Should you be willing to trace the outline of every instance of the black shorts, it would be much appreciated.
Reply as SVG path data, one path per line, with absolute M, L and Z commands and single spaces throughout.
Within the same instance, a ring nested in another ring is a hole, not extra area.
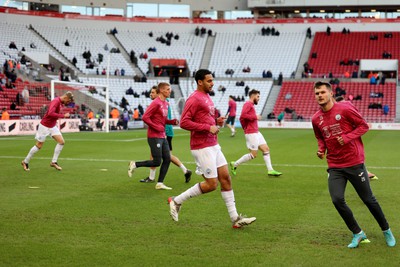
M 167 139 L 170 151 L 172 151 L 172 138 L 174 137 L 170 136 L 167 136 Z
M 229 124 L 234 125 L 235 121 L 235 116 L 229 116 L 227 120 L 226 119 L 226 124 Z

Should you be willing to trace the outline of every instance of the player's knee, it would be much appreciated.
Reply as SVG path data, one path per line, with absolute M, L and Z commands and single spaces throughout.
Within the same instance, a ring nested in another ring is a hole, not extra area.
M 155 167 L 159 167 L 161 164 L 161 158 L 159 157 L 155 158 L 153 160 L 153 166 Z
M 345 201 L 344 197 L 337 196 L 333 196 L 331 197 L 332 201 L 332 203 L 336 206 L 334 207 L 339 207 L 344 205 L 346 204 Z

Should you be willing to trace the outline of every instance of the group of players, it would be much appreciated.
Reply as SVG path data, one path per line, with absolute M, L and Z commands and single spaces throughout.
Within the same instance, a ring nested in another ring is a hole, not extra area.
M 382 229 L 385 240 L 389 247 L 395 246 L 396 242 L 382 210 L 371 189 L 367 170 L 364 164 L 365 157 L 361 136 L 368 131 L 368 125 L 354 106 L 348 102 L 335 102 L 330 84 L 326 82 L 317 82 L 314 86 L 315 98 L 321 109 L 313 116 L 312 123 L 318 146 L 317 156 L 322 159 L 326 156 L 328 164 L 328 186 L 333 204 L 353 235 L 349 248 L 358 247 L 360 243 L 370 243 L 366 235 L 359 226 L 345 200 L 344 195 L 347 182 L 351 183 Z M 214 104 L 209 94 L 213 89 L 214 79 L 210 70 L 203 69 L 196 71 L 195 78 L 197 89 L 188 97 L 181 117 L 180 128 L 190 131 L 190 146 L 197 168 L 197 172 L 205 179 L 176 196 L 168 197 L 170 215 L 174 221 L 178 221 L 182 204 L 189 199 L 214 191 L 220 183 L 222 197 L 226 205 L 233 228 L 238 228 L 253 223 L 257 218 L 243 216 L 237 212 L 235 198 L 229 173 L 228 164 L 217 139 L 220 129 L 224 124 L 226 117 L 222 116 L 218 117 Z M 160 83 L 152 94 L 153 100 L 143 116 L 143 120 L 148 126 L 147 137 L 151 152 L 151 160 L 143 161 L 133 161 L 129 163 L 128 174 L 130 178 L 135 169 L 141 167 L 151 167 L 150 176 L 140 182 L 153 182 L 155 178 L 155 167 L 161 166 L 156 189 L 171 190 L 163 182 L 171 161 L 183 170 L 185 182 L 189 182 L 192 174 L 179 160 L 171 154 L 173 133 L 168 133 L 168 128 L 180 123 L 175 119 L 171 119 L 168 100 L 172 89 L 168 83 Z M 240 118 L 245 135 L 247 146 L 250 152 L 236 161 L 230 162 L 230 170 L 234 176 L 238 166 L 256 157 L 257 151 L 261 149 L 269 175 L 278 176 L 282 174 L 272 168 L 268 145 L 258 129 L 258 121 L 261 117 L 257 115 L 254 106 L 258 104 L 260 92 L 254 89 L 249 92 L 249 100 L 244 104 Z M 42 146 L 47 136 L 51 135 L 57 142 L 52 161 L 50 166 L 60 170 L 57 160 L 64 144 L 62 136 L 56 125 L 57 118 L 68 118 L 69 114 L 60 114 L 60 107 L 73 101 L 73 96 L 70 91 L 54 99 L 39 126 L 36 136 L 36 144 L 21 163 L 25 171 L 29 171 L 29 162 L 32 157 Z M 231 126 L 232 136 L 235 136 L 234 121 L 236 105 L 230 102 L 227 121 Z

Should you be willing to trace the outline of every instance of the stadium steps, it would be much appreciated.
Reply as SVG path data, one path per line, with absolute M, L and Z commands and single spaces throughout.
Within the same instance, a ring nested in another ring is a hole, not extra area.
M 308 61 L 309 56 L 311 52 L 312 46 L 314 39 L 315 34 L 314 36 L 313 34 L 311 39 L 307 38 L 305 38 L 305 42 L 304 43 L 303 48 L 298 64 L 295 76 L 297 78 L 301 78 L 304 70 L 304 66 L 303 68 L 304 63 Z
M 215 36 L 211 36 L 207 35 L 207 41 L 205 47 L 204 46 L 204 51 L 202 59 L 200 66 L 200 69 L 208 69 L 211 59 L 212 53 L 214 46 L 215 40 Z M 194 71 L 196 70 L 192 70 L 190 71 Z
M 62 53 L 51 43 L 36 29 L 31 25 L 29 28 L 38 38 L 42 39 L 45 44 L 49 47 L 49 50 L 51 50 L 55 53 L 57 54 L 57 58 L 55 58 L 60 64 L 64 66 L 65 69 L 69 68 L 71 70 L 69 71 L 73 73 L 77 72 L 81 74 L 82 73 L 80 69 L 76 68 L 68 59 L 63 53 Z M 56 69 L 59 69 L 60 66 L 55 66 Z
M 267 100 L 264 108 L 262 114 L 261 114 L 263 119 L 266 119 L 268 114 L 272 112 L 274 108 L 276 101 L 280 92 L 282 86 L 274 85 L 271 89 L 267 98 Z
M 141 76 L 145 76 L 145 75 L 136 65 L 131 62 L 129 53 L 122 44 L 116 36 L 112 34 L 107 32 L 107 34 L 112 43 L 116 46 L 115 47 L 119 49 L 121 54 L 123 57 L 133 69 L 135 74 L 141 74 Z

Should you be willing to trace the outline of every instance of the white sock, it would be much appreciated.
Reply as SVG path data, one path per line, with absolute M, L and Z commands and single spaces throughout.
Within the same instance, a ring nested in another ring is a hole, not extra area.
M 250 153 L 243 155 L 241 158 L 234 163 L 234 167 L 237 167 L 243 163 L 244 163 L 253 159 L 253 155 Z
M 156 173 L 156 169 L 154 168 L 155 169 L 150 169 L 149 178 L 149 179 L 154 180 L 155 178 Z
M 273 169 L 271 161 L 270 154 L 271 153 L 267 152 L 263 154 L 263 157 L 267 167 L 268 171 L 272 171 Z
M 61 145 L 57 143 L 57 144 L 54 151 L 52 162 L 57 162 L 59 156 L 62 150 L 64 145 Z
M 224 201 L 228 210 L 229 215 L 232 222 L 233 222 L 237 219 L 238 215 L 236 208 L 235 199 L 233 190 L 228 190 L 230 191 L 221 191 L 221 194 Z
M 185 167 L 183 163 L 179 166 L 181 168 L 184 174 L 187 172 L 187 168 Z
M 232 133 L 235 133 L 235 129 L 236 128 L 232 127 L 230 128 Z
M 25 163 L 29 163 L 29 162 L 35 153 L 36 153 L 40 150 L 35 144 L 30 150 L 28 154 L 24 160 Z
M 196 184 L 179 195 L 174 198 L 174 201 L 178 204 L 182 204 L 182 203 L 190 198 L 192 198 L 200 195 L 203 194 L 200 188 L 200 183 L 198 183 Z

